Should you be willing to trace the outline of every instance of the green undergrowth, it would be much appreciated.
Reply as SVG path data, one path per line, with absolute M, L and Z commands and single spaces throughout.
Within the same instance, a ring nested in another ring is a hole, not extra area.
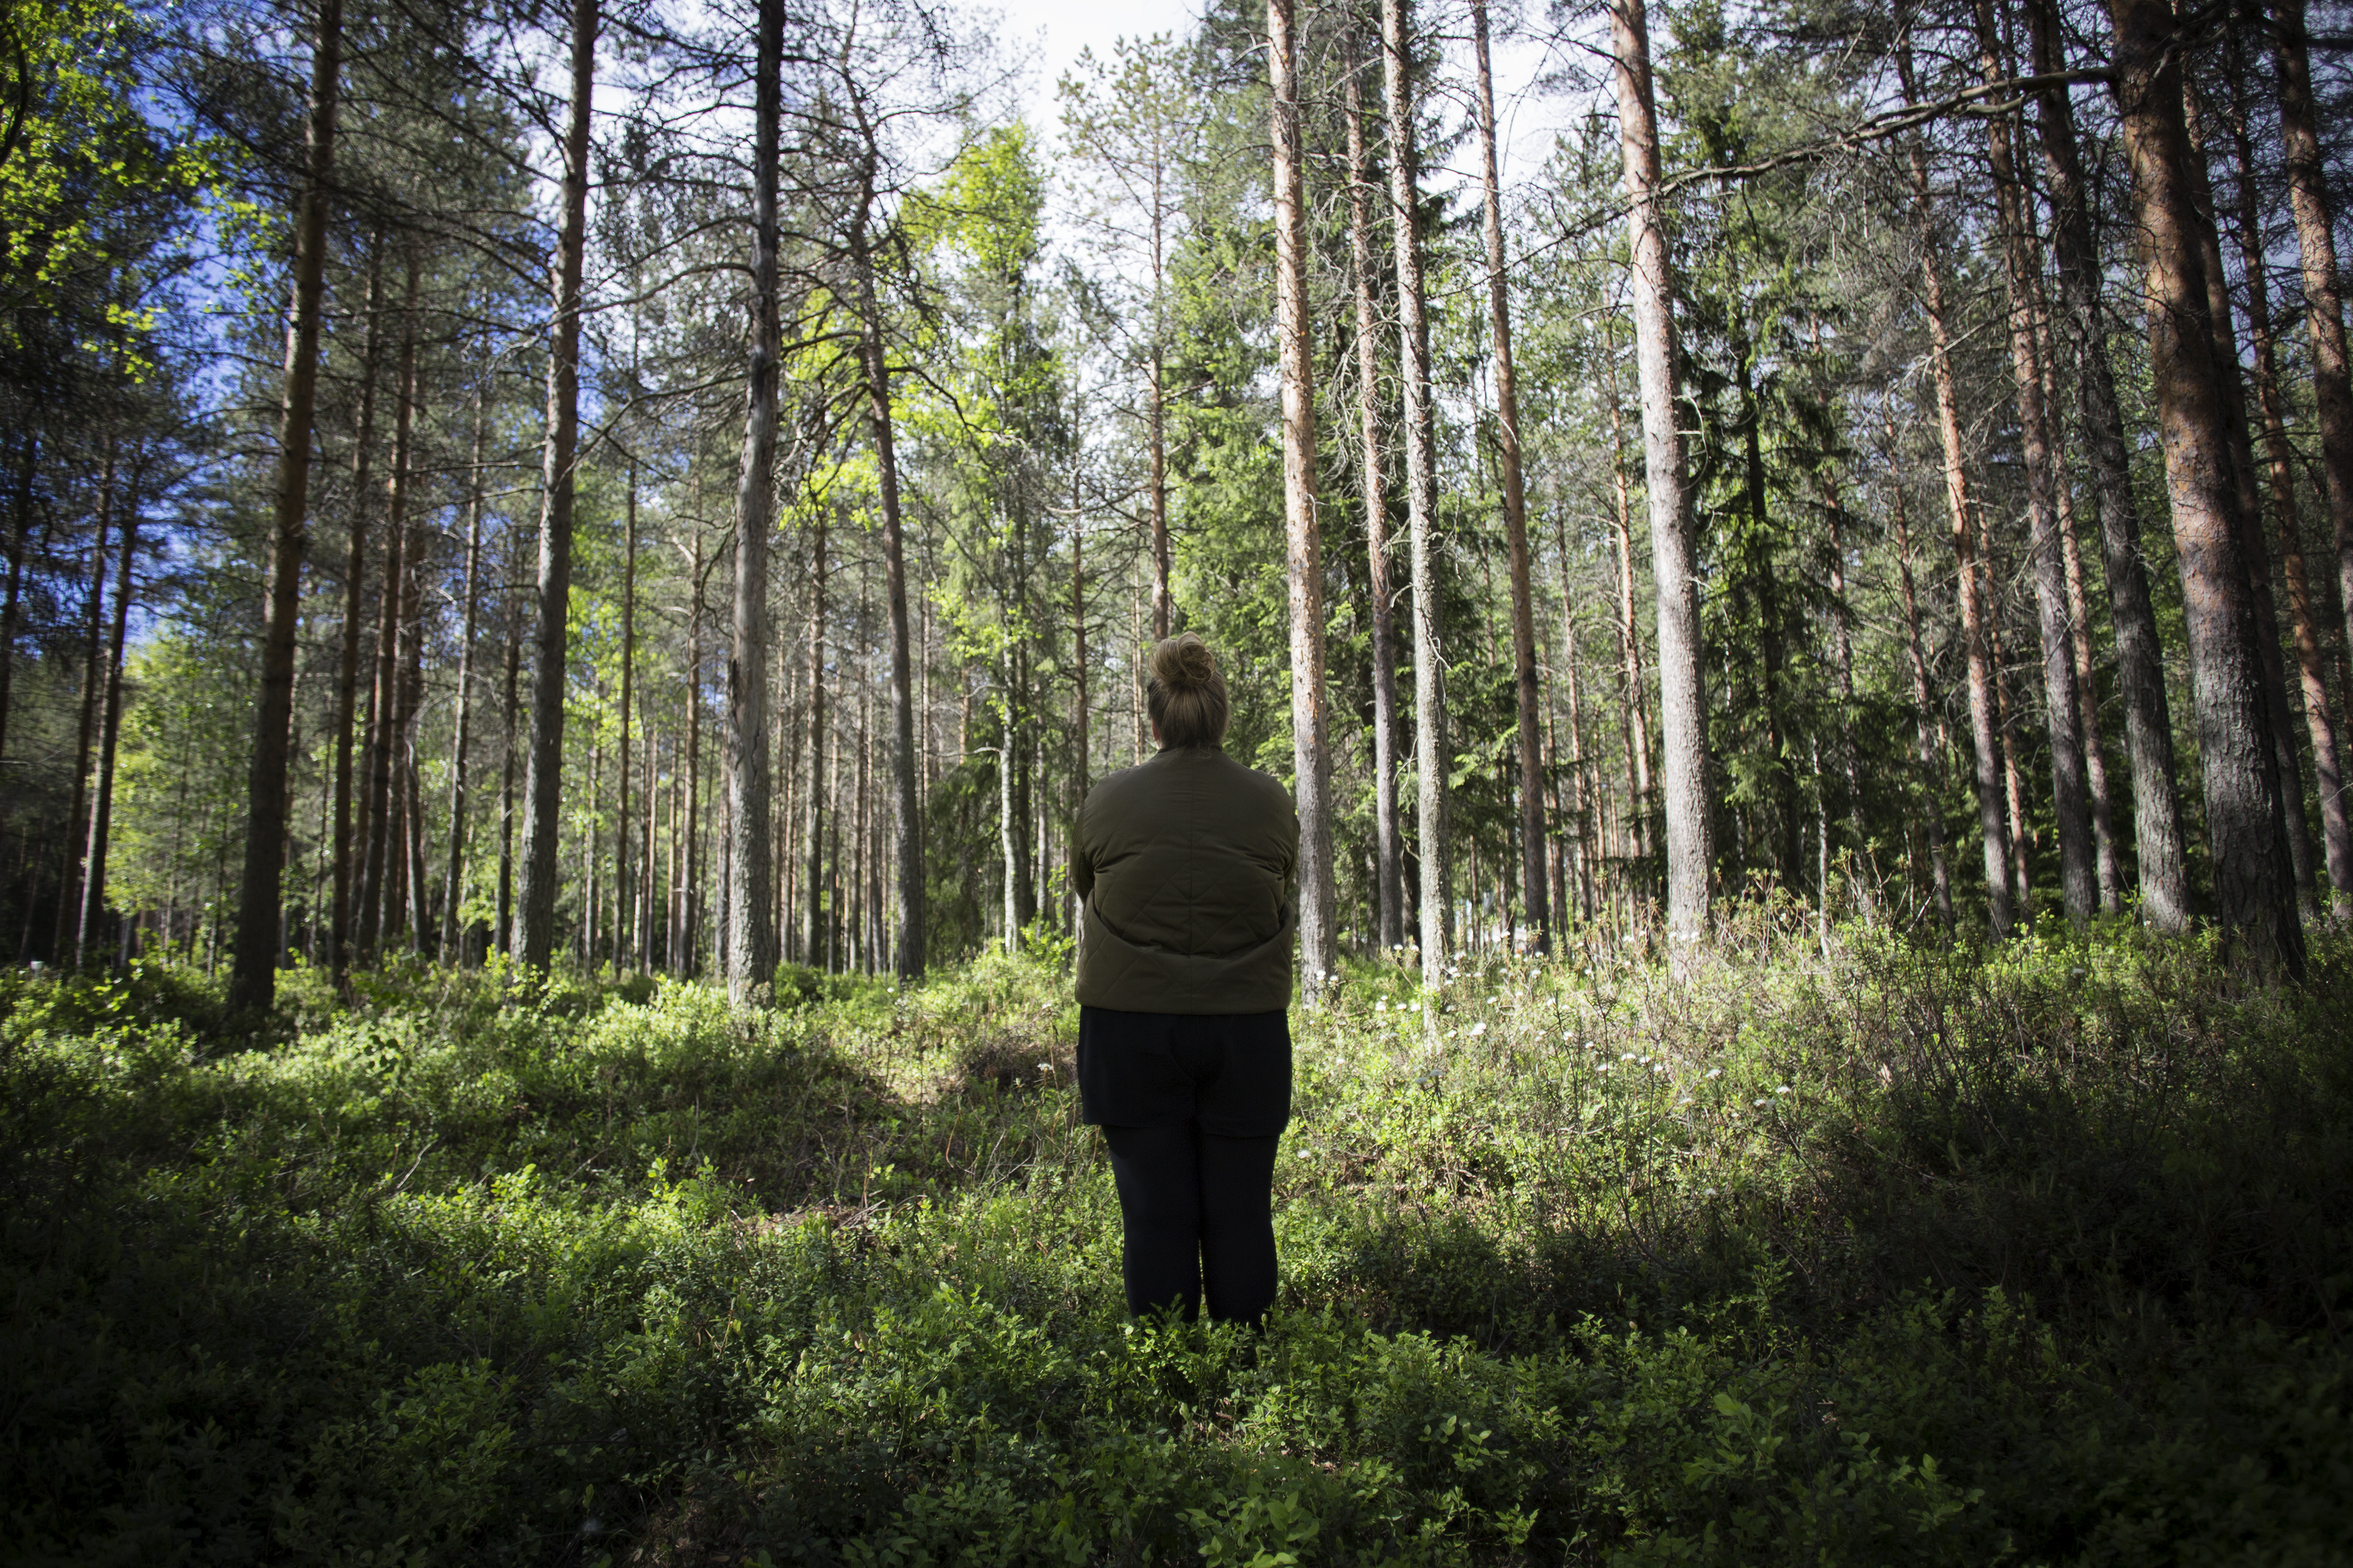
M 310 973 L 291 974 L 274 1035 L 231 1038 L 203 977 L 152 962 L 113 980 L 0 979 L 1 1559 L 10 1563 L 2318 1563 L 2346 1562 L 2353 1532 L 2352 943 L 2322 935 L 2308 984 L 2274 991 L 2232 979 L 2208 948 L 2118 931 L 2018 942 L 1996 954 L 1923 950 L 1862 929 L 1821 942 L 1795 911 L 1752 910 L 1672 976 L 1647 943 L 1588 935 L 1552 961 L 1472 960 L 1431 993 L 1395 968 L 1351 969 L 1324 1009 L 1296 1016 L 1298 1108 L 1277 1177 L 1283 1295 L 1267 1334 L 1125 1319 L 1115 1208 L 1098 1134 L 1076 1121 L 1068 975 L 1057 963 L 989 959 L 915 989 L 786 972 L 762 1010 L 667 980 L 535 985 L 416 966 L 370 977 L 344 1006 Z

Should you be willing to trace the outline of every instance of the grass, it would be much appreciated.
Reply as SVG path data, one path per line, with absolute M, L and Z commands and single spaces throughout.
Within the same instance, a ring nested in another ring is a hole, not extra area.
M 201 978 L 157 963 L 118 979 L 0 981 L 1 1558 L 10 1563 L 2340 1563 L 2353 1540 L 2353 942 L 2324 935 L 2307 986 L 2277 992 L 2236 982 L 2205 948 L 2116 930 L 1978 952 L 1928 952 L 1859 929 L 1821 948 L 1796 911 L 1757 910 L 1672 979 L 1645 946 L 1588 938 L 1556 961 L 1472 963 L 1430 994 L 1393 968 L 1351 972 L 1328 1009 L 1297 1017 L 1297 1114 L 1277 1176 L 1283 1294 L 1267 1336 L 1124 1319 L 1116 1214 L 1097 1133 L 1076 1123 L 1067 976 L 1052 960 L 986 960 L 920 989 L 791 975 L 780 1009 L 743 1016 L 698 985 L 559 983 L 507 998 L 494 976 L 397 970 L 340 1007 L 311 973 L 290 976 L 279 1037 L 261 1047 L 227 1037 Z

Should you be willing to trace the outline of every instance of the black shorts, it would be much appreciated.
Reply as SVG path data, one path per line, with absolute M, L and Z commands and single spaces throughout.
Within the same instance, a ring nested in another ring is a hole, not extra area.
M 1132 1012 L 1082 1006 L 1076 1063 L 1084 1122 L 1122 1129 L 1198 1123 L 1202 1132 L 1225 1137 L 1267 1137 L 1281 1134 L 1290 1118 L 1292 1052 L 1285 1011 L 1242 1015 L 1186 1015 Z

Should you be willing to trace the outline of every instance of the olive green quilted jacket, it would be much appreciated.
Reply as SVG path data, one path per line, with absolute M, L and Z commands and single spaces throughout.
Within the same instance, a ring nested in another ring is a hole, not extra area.
M 1287 1008 L 1292 996 L 1296 910 L 1291 884 L 1297 858 L 1298 824 L 1291 796 L 1278 780 L 1243 766 L 1218 749 L 1171 748 L 1093 786 L 1082 809 L 1071 854 L 1073 886 L 1085 901 L 1078 947 L 1076 993 L 1081 1005 L 1138 1012 L 1213 1015 L 1271 1012 Z

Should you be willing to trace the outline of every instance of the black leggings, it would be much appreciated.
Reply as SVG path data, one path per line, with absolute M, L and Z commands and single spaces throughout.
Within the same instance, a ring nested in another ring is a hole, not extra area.
M 1171 1126 L 1105 1129 L 1124 1221 L 1123 1276 L 1129 1310 L 1141 1315 L 1176 1304 L 1188 1322 L 1197 1317 L 1205 1290 L 1212 1320 L 1261 1324 L 1275 1296 L 1277 1262 L 1271 1215 L 1271 1179 L 1280 1136 L 1229 1137 L 1204 1133 L 1191 1122 Z

